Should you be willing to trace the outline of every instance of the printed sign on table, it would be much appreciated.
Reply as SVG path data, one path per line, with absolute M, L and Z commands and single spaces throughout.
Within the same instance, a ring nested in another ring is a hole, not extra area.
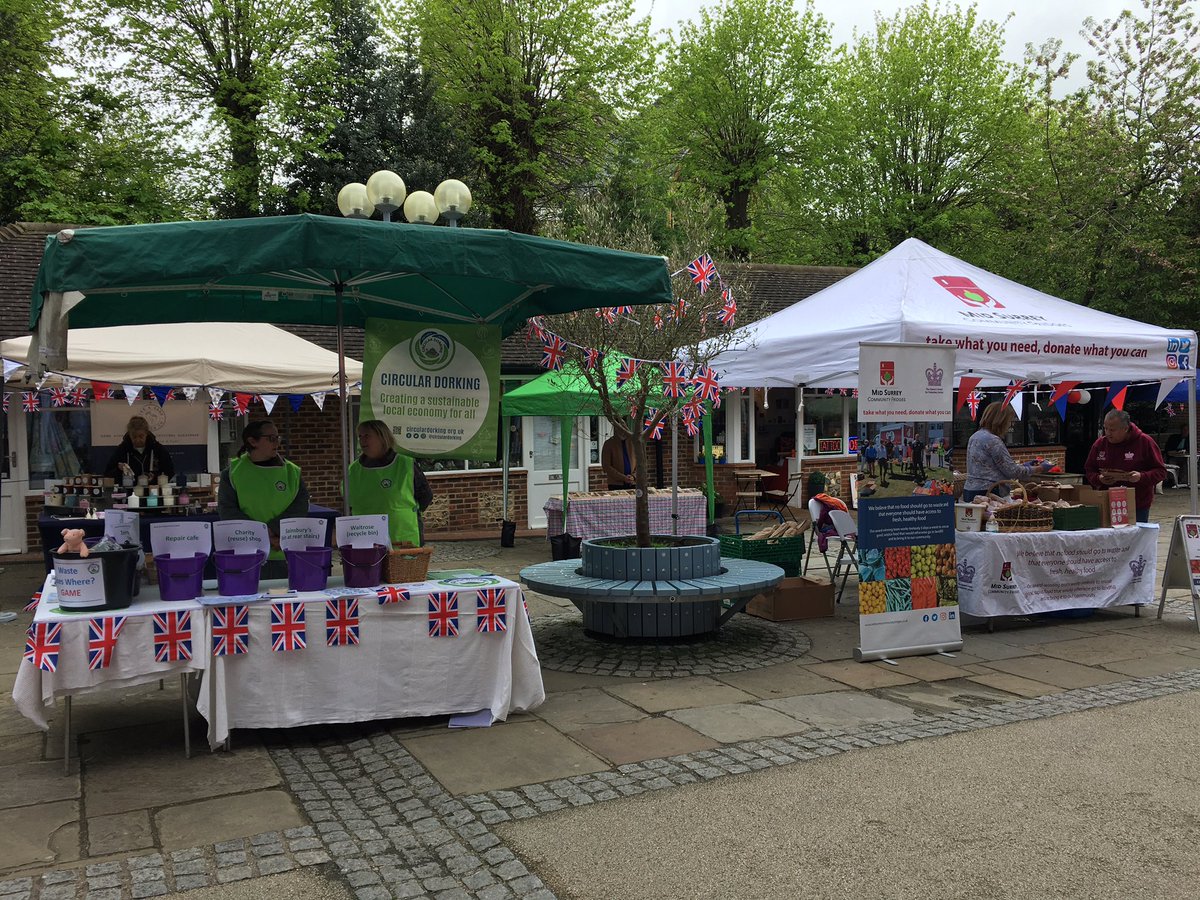
M 860 646 L 854 649 L 855 658 L 863 661 L 962 649 L 958 604 L 953 499 L 949 496 L 911 496 L 877 500 L 863 499 L 859 507 L 858 532 L 860 590 Z
M 280 525 L 280 547 L 284 550 L 305 550 L 309 548 L 323 547 L 327 546 L 327 520 L 313 517 L 281 518 Z
M 212 523 L 213 531 L 213 543 L 215 551 L 230 550 L 240 553 L 253 554 L 257 549 L 269 554 L 271 550 L 269 533 L 265 524 L 251 520 L 225 520 Z
M 111 538 L 119 543 L 132 543 L 140 546 L 140 518 L 138 513 L 124 510 L 111 509 L 104 512 L 104 535 Z
M 859 388 L 858 417 L 860 421 L 950 421 L 953 417 L 953 396 L 955 353 L 954 347 L 919 344 L 862 342 L 859 346 Z
M 60 604 L 70 609 L 78 609 L 102 607 L 106 602 L 104 582 L 104 563 L 100 557 L 76 560 L 54 559 L 55 584 Z
M 335 535 L 338 547 L 348 545 L 358 548 L 370 548 L 377 544 L 390 546 L 388 519 L 386 513 L 377 515 L 343 516 L 335 519 Z
M 154 555 L 166 555 L 174 557 L 190 557 L 197 553 L 212 554 L 212 534 L 211 523 L 207 521 L 180 521 L 178 522 L 158 522 L 150 524 L 151 548 Z

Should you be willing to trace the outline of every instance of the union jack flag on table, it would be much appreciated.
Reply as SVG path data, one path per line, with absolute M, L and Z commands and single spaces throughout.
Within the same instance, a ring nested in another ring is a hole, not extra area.
M 212 608 L 212 656 L 219 657 L 244 654 L 248 652 L 249 627 L 248 622 L 248 607 L 244 605 L 232 605 Z
M 477 633 L 498 633 L 507 631 L 505 592 L 503 588 L 480 589 L 477 593 Z
M 359 644 L 359 612 L 358 599 L 354 597 L 343 597 L 326 601 L 326 632 L 327 646 L 333 647 Z
M 687 265 L 686 270 L 691 276 L 693 283 L 697 285 L 701 293 L 705 293 L 716 275 L 716 267 L 710 256 L 706 252 Z
M 410 599 L 410 592 L 406 589 L 394 586 L 386 586 L 378 589 L 376 593 L 380 605 L 399 603 L 406 602 Z
M 618 386 L 622 386 L 634 377 L 640 365 L 640 361 L 629 357 L 625 357 L 621 359 L 616 376 L 616 382 Z
M 88 625 L 88 655 L 89 671 L 108 668 L 114 653 L 119 635 L 124 626 L 127 616 L 91 618 Z
M 56 671 L 61 644 L 61 623 L 34 623 L 27 631 L 26 642 L 23 659 L 32 663 L 40 670 L 52 673 Z
M 69 405 L 69 392 L 61 388 L 55 388 L 51 390 L 51 402 L 54 407 L 63 407 Z
M 271 603 L 271 631 L 273 651 L 282 652 L 306 649 L 305 614 L 305 601 L 284 601 Z
M 41 600 L 41 592 L 39 591 L 33 594 L 30 602 L 25 605 L 23 609 L 24 612 L 32 612 L 36 610 Z
M 557 370 L 561 369 L 565 361 L 567 342 L 558 335 L 548 334 L 543 337 L 541 366 L 549 370 Z
M 40 410 L 40 401 L 38 391 L 31 392 L 22 392 L 22 408 L 24 412 L 35 412 Z
M 713 369 L 702 366 L 697 368 L 692 377 L 692 382 L 695 386 L 697 396 L 701 399 L 719 402 L 719 384 L 717 376 Z
M 660 420 L 654 424 L 654 417 L 658 414 L 658 410 L 654 408 L 649 408 L 644 421 L 644 428 L 647 429 L 647 437 L 652 440 L 661 440 L 665 424 L 665 420 Z
M 153 615 L 153 642 L 156 662 L 174 662 L 192 659 L 191 624 L 190 611 L 173 611 Z
M 457 594 L 452 592 L 436 592 L 428 595 L 428 632 L 430 637 L 440 637 L 457 636 L 459 632 Z
M 687 375 L 687 370 L 683 363 L 672 361 L 664 366 L 663 383 L 663 392 L 665 396 L 674 398 L 683 396 L 690 380 Z

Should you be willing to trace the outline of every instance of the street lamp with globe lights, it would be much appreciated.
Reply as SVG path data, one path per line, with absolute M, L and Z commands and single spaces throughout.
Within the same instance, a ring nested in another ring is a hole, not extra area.
M 395 211 L 402 208 L 406 219 L 413 224 L 436 224 L 440 217 L 454 228 L 470 210 L 472 199 L 470 189 L 463 183 L 455 179 L 448 179 L 439 184 L 432 195 L 426 191 L 415 191 L 409 194 L 401 177 L 393 172 L 382 169 L 370 176 L 365 185 L 357 182 L 345 185 L 339 192 L 337 202 L 342 215 L 349 218 L 370 218 L 374 209 L 379 211 L 384 222 L 390 222 Z

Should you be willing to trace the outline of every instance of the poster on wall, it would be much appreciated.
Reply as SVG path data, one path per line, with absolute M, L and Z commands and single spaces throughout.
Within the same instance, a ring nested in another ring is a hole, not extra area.
M 1193 608 L 1193 622 L 1200 631 L 1200 516 L 1177 516 L 1170 543 L 1162 582 L 1158 618 L 1163 618 L 1167 589 L 1186 589 L 1190 591 Z
M 867 422 L 896 421 L 950 421 L 953 417 L 953 395 L 955 352 L 954 347 L 920 344 L 862 342 L 859 346 L 859 376 L 858 419 Z
M 961 650 L 962 646 L 957 586 L 953 497 L 947 496 L 905 496 L 880 500 L 863 500 L 858 517 L 860 644 L 854 651 L 855 660 L 866 661 Z
M 492 459 L 496 453 L 499 392 L 500 330 L 493 326 L 426 324 L 369 318 L 365 325 L 364 372 L 360 420 L 380 419 L 389 425 L 399 450 L 421 458 Z

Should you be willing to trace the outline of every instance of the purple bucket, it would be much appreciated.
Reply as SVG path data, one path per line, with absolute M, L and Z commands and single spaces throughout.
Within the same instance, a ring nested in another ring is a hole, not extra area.
M 290 589 L 298 591 L 320 591 L 325 589 L 332 565 L 332 547 L 309 547 L 302 550 L 285 550 L 288 572 L 288 585 Z
M 218 592 L 221 596 L 244 596 L 258 593 L 260 571 L 267 557 L 263 550 L 256 550 L 251 553 L 239 553 L 233 550 L 226 549 L 217 551 L 213 558 L 217 574 Z
M 159 585 L 161 599 L 165 601 L 183 601 L 195 599 L 203 594 L 203 572 L 208 559 L 208 554 L 196 553 L 188 557 L 172 557 L 168 555 L 155 555 L 154 559 Z
M 382 567 L 390 548 L 376 543 L 372 548 L 356 548 L 349 545 L 339 546 L 345 585 L 349 587 L 376 587 L 382 583 Z

